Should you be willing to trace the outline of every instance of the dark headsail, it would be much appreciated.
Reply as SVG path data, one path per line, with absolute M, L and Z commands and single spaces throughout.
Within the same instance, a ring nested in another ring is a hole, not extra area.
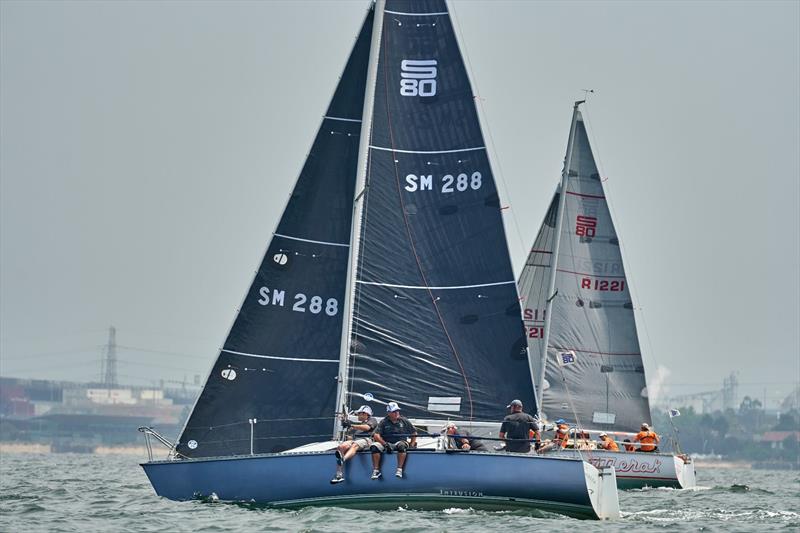
M 280 451 L 329 436 L 336 405 L 337 377 L 357 159 L 373 14 L 370 9 L 307 159 L 251 287 L 177 445 L 177 452 L 188 457 L 226 456 L 251 453 L 250 420 L 257 420 L 253 427 L 253 452 L 259 453 Z
M 633 305 L 616 232 L 581 114 L 576 105 L 564 172 L 560 188 L 564 193 L 558 204 L 552 205 L 520 279 L 520 288 L 527 310 L 548 308 L 546 300 L 551 299 L 544 341 L 538 335 L 528 339 L 534 366 L 541 368 L 543 341 L 548 343 L 544 379 L 540 385 L 543 411 L 550 418 L 576 419 L 584 428 L 635 432 L 641 423 L 650 421 L 650 417 L 643 363 L 636 328 Z M 552 280 L 549 288 L 541 289 L 540 279 Z M 540 242 L 542 235 L 556 235 L 558 239 L 547 238 Z M 556 225 L 549 223 L 554 210 Z
M 350 357 L 348 363 L 350 401 L 357 403 L 369 392 L 379 401 L 398 400 L 410 417 L 495 421 L 503 416 L 505 404 L 512 398 L 521 398 L 530 412 L 536 411 L 517 290 L 507 247 L 498 196 L 474 102 L 474 96 L 444 0 L 387 0 L 380 49 L 356 277 Z

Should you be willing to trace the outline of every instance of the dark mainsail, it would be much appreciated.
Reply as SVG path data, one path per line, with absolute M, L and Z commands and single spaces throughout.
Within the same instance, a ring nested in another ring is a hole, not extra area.
M 643 364 L 636 328 L 633 305 L 616 232 L 581 114 L 576 105 L 564 174 L 560 188 L 565 193 L 559 202 L 552 204 L 520 279 L 520 291 L 525 303 L 525 320 L 547 308 L 548 297 L 552 299 L 546 320 L 546 336 L 543 322 L 537 323 L 535 334 L 528 339 L 533 366 L 541 370 L 542 344 L 547 341 L 547 355 L 543 382 L 538 384 L 543 396 L 542 410 L 550 419 L 563 418 L 576 421 L 585 429 L 637 431 L 642 422 L 651 422 Z M 551 272 L 555 260 L 556 272 Z
M 358 150 L 373 14 L 370 9 L 309 154 L 265 255 L 222 349 L 176 447 L 177 452 L 188 457 L 228 456 L 251 453 L 251 419 L 258 420 L 253 426 L 253 453 L 275 452 L 329 437 L 336 405 L 337 376 Z
M 382 30 L 357 265 L 350 351 L 348 401 L 358 403 L 369 392 L 379 401 L 398 400 L 409 417 L 490 421 L 500 420 L 510 399 L 521 398 L 529 412 L 536 411 L 517 290 L 507 248 L 498 195 L 474 102 L 474 96 L 444 0 L 387 0 Z

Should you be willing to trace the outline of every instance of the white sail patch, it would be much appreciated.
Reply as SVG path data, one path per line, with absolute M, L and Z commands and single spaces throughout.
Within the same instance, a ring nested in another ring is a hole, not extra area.
M 427 409 L 428 411 L 447 412 L 460 412 L 461 406 L 461 397 L 429 397 Z
M 573 351 L 562 351 L 557 353 L 557 360 L 558 364 L 562 367 L 571 365 L 576 363 L 576 353 Z
M 401 96 L 412 96 L 428 97 L 435 96 L 437 88 L 437 60 L 431 59 L 427 60 L 401 60 L 401 69 L 400 92 Z
M 592 418 L 592 422 L 596 424 L 608 424 L 610 425 L 615 423 L 616 417 L 616 413 L 594 412 Z

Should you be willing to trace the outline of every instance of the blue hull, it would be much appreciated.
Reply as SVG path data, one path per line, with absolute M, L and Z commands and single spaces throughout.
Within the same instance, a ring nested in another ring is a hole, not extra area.
M 173 500 L 186 500 L 214 495 L 223 501 L 239 501 L 283 507 L 331 505 L 373 509 L 405 507 L 420 509 L 442 509 L 452 507 L 468 507 L 484 509 L 514 509 L 527 508 L 553 512 L 580 518 L 598 519 L 587 484 L 586 464 L 579 460 L 499 453 L 455 453 L 418 451 L 409 453 L 404 479 L 395 478 L 396 455 L 385 455 L 383 459 L 383 479 L 370 480 L 371 460 L 369 453 L 361 453 L 346 464 L 346 482 L 333 485 L 329 482 L 336 469 L 333 454 L 315 452 L 153 462 L 141 464 L 157 494 Z

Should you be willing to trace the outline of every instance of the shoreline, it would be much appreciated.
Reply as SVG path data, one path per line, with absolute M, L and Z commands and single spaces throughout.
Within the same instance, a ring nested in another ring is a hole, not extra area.
M 17 454 L 57 454 L 53 450 L 50 444 L 33 443 L 15 442 L 0 442 L 0 454 L 12 453 Z M 131 445 L 129 446 L 96 446 L 89 452 L 84 453 L 87 455 L 122 455 L 129 456 L 134 455 L 142 457 L 147 457 L 147 451 L 146 447 L 139 445 Z

